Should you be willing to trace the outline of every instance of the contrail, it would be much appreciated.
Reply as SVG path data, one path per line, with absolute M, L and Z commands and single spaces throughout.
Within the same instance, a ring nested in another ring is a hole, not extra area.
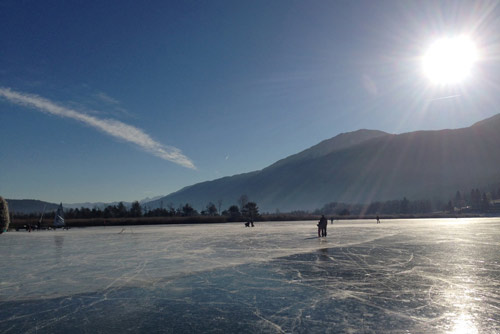
M 453 98 L 462 96 L 459 93 L 458 95 L 454 95 L 442 97 L 436 98 L 434 99 L 429 100 L 432 101 L 440 100 Z
M 135 127 L 113 119 L 102 119 L 92 116 L 64 107 L 60 106 L 49 100 L 36 95 L 17 92 L 10 89 L 0 87 L 0 96 L 12 103 L 36 109 L 43 112 L 62 117 L 70 118 L 91 126 L 113 137 L 127 141 L 156 156 L 188 168 L 197 169 L 192 161 L 187 157 L 178 149 L 174 147 L 164 145 L 154 140 L 147 134 L 140 129 Z

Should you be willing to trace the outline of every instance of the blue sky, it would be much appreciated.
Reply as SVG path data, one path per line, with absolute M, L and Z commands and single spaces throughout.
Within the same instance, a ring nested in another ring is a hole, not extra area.
M 395 133 L 422 130 L 465 127 L 499 112 L 500 94 L 500 4 L 495 2 L 445 1 L 50 1 L 0 1 L 0 195 L 9 198 L 31 198 L 55 202 L 129 201 L 167 194 L 194 183 L 260 169 L 340 133 L 365 128 Z M 459 85 L 435 86 L 422 73 L 421 56 L 436 37 L 468 34 L 474 41 L 481 55 L 470 77 Z

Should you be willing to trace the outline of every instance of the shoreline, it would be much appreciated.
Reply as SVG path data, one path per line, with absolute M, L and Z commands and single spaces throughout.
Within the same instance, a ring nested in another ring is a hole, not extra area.
M 115 226 L 148 225 L 166 225 L 189 224 L 209 224 L 232 223 L 239 223 L 244 224 L 245 219 L 220 216 L 193 216 L 189 217 L 135 217 L 113 218 L 66 219 L 66 226 L 70 228 L 73 227 Z M 404 215 L 400 214 L 396 215 L 379 215 L 381 220 L 404 219 L 459 218 L 499 217 L 499 214 L 454 214 L 437 213 L 421 215 L 412 214 Z M 254 219 L 255 222 L 264 221 L 272 222 L 295 221 L 312 221 L 319 220 L 322 215 L 300 215 L 300 216 L 281 214 L 274 214 L 270 215 L 262 215 L 258 219 Z M 10 222 L 9 230 L 23 229 L 28 224 L 34 227 L 38 224 L 38 219 L 34 218 L 15 218 Z M 368 215 L 364 216 L 327 216 L 328 220 L 334 219 L 334 221 L 351 220 L 376 220 L 376 215 Z M 52 221 L 48 219 L 40 225 L 44 228 L 52 226 Z

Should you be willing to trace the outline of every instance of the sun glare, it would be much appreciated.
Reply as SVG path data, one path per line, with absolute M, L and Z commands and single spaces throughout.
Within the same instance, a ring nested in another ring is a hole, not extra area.
M 476 46 L 470 38 L 463 36 L 439 39 L 432 44 L 424 55 L 422 64 L 425 75 L 435 84 L 447 85 L 460 83 L 470 75 L 472 68 L 478 57 Z

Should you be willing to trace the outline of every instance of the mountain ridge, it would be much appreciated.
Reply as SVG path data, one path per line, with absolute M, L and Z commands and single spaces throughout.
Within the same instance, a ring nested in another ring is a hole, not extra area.
M 459 189 L 465 190 L 499 180 L 500 152 L 496 144 L 500 139 L 500 113 L 465 128 L 436 130 L 425 130 L 396 134 L 390 134 L 376 130 L 361 130 L 340 134 L 298 153 L 280 160 L 258 171 L 221 178 L 192 185 L 164 197 L 158 201 L 176 206 L 188 202 L 196 208 L 202 208 L 209 202 L 223 201 L 223 207 L 235 204 L 240 195 L 245 194 L 265 211 L 285 211 L 317 208 L 329 202 L 338 201 L 363 203 L 376 200 L 387 200 L 407 197 L 413 199 L 431 198 L 445 199 Z M 346 145 L 339 144 L 345 135 L 358 139 Z M 147 205 L 155 206 L 158 202 L 151 202 Z
M 9 206 L 9 211 L 14 214 L 40 214 L 43 212 L 49 212 L 57 210 L 59 204 L 50 202 L 32 199 L 6 199 Z M 62 203 L 65 210 L 70 209 L 74 209 L 87 208 L 91 209 L 96 208 L 103 210 L 105 207 L 110 206 L 118 205 L 120 201 L 115 201 L 113 202 L 94 202 L 72 203 Z M 164 197 L 162 196 L 156 196 L 153 198 L 146 198 L 138 202 L 141 204 L 145 204 L 149 202 Z M 132 202 L 121 201 L 127 208 L 131 208 Z

